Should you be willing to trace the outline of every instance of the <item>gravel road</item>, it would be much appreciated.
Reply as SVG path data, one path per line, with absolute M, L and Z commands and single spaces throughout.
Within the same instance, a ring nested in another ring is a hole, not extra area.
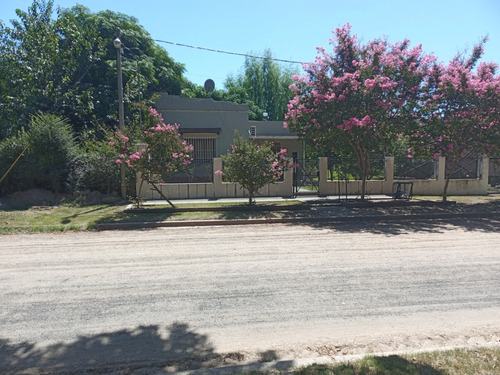
M 139 374 L 187 369 L 207 366 L 326 356 L 334 357 L 368 353 L 459 346 L 500 345 L 500 232 L 489 223 L 457 221 L 451 224 L 428 223 L 417 227 L 399 225 L 397 232 L 374 223 L 341 225 L 335 227 L 300 225 L 262 225 L 171 228 L 148 230 L 0 236 L 0 373 L 77 371 L 99 368 L 101 372 L 121 371 Z

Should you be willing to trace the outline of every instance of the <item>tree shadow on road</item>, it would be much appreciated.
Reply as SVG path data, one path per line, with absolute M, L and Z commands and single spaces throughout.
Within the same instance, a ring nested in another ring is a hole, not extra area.
M 491 232 L 500 232 L 500 219 L 484 218 L 440 218 L 410 217 L 402 219 L 383 218 L 369 219 L 361 217 L 355 220 L 350 219 L 330 221 L 317 221 L 293 223 L 289 225 L 304 225 L 319 229 L 329 229 L 339 232 L 356 233 L 360 233 L 364 232 L 368 233 L 394 236 L 411 233 L 443 233 L 451 228 L 460 228 L 468 231 Z
M 451 227 L 459 228 L 469 231 L 496 232 L 500 231 L 500 206 L 492 203 L 470 205 L 458 204 L 447 204 L 431 202 L 421 202 L 404 204 L 389 202 L 366 202 L 362 204 L 345 204 L 317 206 L 310 211 L 302 214 L 302 220 L 290 225 L 306 225 L 320 229 L 331 229 L 336 231 L 357 233 L 364 232 L 387 235 L 396 235 L 421 232 L 436 233 L 442 233 Z
M 223 362 L 236 363 L 245 359 L 244 355 L 237 353 L 230 353 L 220 354 L 216 353 L 207 335 L 200 334 L 190 329 L 188 325 L 183 323 L 176 323 L 164 328 L 157 325 L 139 326 L 132 330 L 123 330 L 89 336 L 81 336 L 75 342 L 54 344 L 47 346 L 43 346 L 28 342 L 16 344 L 12 343 L 8 340 L 0 339 L 0 374 L 32 374 L 107 373 L 123 370 L 126 374 L 143 373 L 165 373 L 175 371 L 182 371 L 217 365 Z

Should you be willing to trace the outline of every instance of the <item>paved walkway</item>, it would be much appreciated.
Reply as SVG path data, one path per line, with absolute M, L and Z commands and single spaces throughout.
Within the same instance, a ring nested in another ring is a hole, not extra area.
M 300 195 L 294 198 L 272 197 L 259 197 L 255 198 L 257 202 L 292 202 L 296 201 L 312 203 L 316 201 L 319 202 L 329 201 L 334 202 L 340 202 L 348 200 L 350 201 L 355 200 L 360 200 L 360 195 L 354 195 L 344 196 L 328 196 L 320 197 L 316 195 Z M 240 198 L 229 198 L 207 199 L 175 199 L 169 200 L 174 204 L 185 204 L 208 203 L 220 203 L 243 202 L 248 202 L 248 197 L 243 198 L 239 197 Z M 384 195 L 370 195 L 365 198 L 369 201 L 378 200 L 387 200 L 391 201 L 393 200 L 390 196 Z M 169 203 L 164 200 L 149 200 L 144 203 L 145 206 L 166 205 Z

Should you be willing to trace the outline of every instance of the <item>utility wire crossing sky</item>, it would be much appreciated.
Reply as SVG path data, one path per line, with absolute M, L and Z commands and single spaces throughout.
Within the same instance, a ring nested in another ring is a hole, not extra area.
M 460 52 L 471 51 L 484 35 L 489 37 L 482 61 L 500 63 L 500 0 L 377 0 L 317 0 L 313 2 L 294 0 L 153 0 L 139 4 L 136 0 L 54 0 L 55 7 L 70 8 L 78 3 L 85 6 L 92 12 L 108 10 L 132 16 L 148 31 L 152 39 L 161 44 L 176 61 L 185 65 L 187 79 L 202 86 L 208 77 L 216 81 L 216 88 L 221 89 L 227 76 L 241 73 L 245 56 L 262 56 L 265 49 L 270 49 L 275 59 L 284 64 L 314 61 L 317 54 L 316 47 L 322 46 L 331 51 L 328 43 L 334 29 L 348 23 L 352 25 L 352 32 L 364 43 L 374 39 L 386 36 L 391 44 L 409 38 L 412 47 L 421 44 L 425 53 L 433 53 L 440 61 L 447 62 Z M 15 9 L 27 10 L 33 0 L 0 0 L 0 18 L 6 26 L 10 26 L 10 20 L 16 18 Z

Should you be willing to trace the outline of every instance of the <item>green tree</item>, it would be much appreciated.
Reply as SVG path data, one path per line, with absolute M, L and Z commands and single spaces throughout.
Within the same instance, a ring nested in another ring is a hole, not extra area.
M 1 135 L 8 136 L 15 134 L 21 127 L 29 125 L 30 117 L 39 111 L 46 112 L 53 112 L 55 103 L 51 102 L 54 92 L 54 82 L 58 73 L 55 63 L 59 57 L 58 52 L 58 36 L 54 33 L 52 16 L 53 6 L 53 1 L 35 1 L 28 11 L 15 10 L 19 20 L 12 20 L 12 29 L 2 25 L 1 33 L 0 62 L 2 73 L 0 79 L 3 90 L 0 94 L 0 108 L 2 112 L 1 124 Z
M 215 90 L 210 93 L 206 93 L 203 87 L 192 84 L 188 84 L 183 92 L 186 96 L 200 98 L 205 98 L 209 97 L 217 101 L 228 101 L 239 104 L 247 104 L 249 107 L 249 120 L 283 120 L 287 109 L 287 105 L 293 94 L 289 87 L 293 82 L 292 75 L 297 73 L 297 70 L 290 67 L 284 67 L 273 60 L 273 56 L 270 50 L 265 50 L 263 58 L 256 58 L 246 57 L 243 67 L 243 72 L 235 76 L 228 76 L 225 81 L 223 90 Z
M 263 59 L 246 57 L 243 69 L 243 73 L 235 78 L 229 76 L 225 83 L 225 87 L 229 94 L 233 94 L 240 95 L 245 94 L 248 101 L 255 104 L 260 110 L 260 113 L 255 113 L 254 119 L 259 120 L 265 118 L 269 120 L 283 120 L 287 109 L 287 105 L 293 94 L 289 87 L 293 82 L 292 76 L 296 71 L 289 67 L 283 67 L 273 60 L 273 56 L 271 51 L 268 49 L 264 51 Z M 267 116 L 263 114 L 267 112 Z
M 249 206 L 254 202 L 254 198 L 258 191 L 267 184 L 275 182 L 282 177 L 285 171 L 290 167 L 289 162 L 286 157 L 286 149 L 283 149 L 278 152 L 274 152 L 270 143 L 258 143 L 255 139 L 245 140 L 237 132 L 232 149 L 223 157 L 224 163 L 224 171 L 216 171 L 217 174 L 223 174 L 226 181 L 239 183 L 241 187 L 247 190 L 249 195 Z
M 116 62 L 117 52 L 113 44 L 119 29 L 124 47 L 123 62 L 123 73 L 127 121 L 131 118 L 129 103 L 140 100 L 151 101 L 155 92 L 164 91 L 174 94 L 180 94 L 187 83 L 183 76 L 184 66 L 174 61 L 163 48 L 157 45 L 134 17 L 110 11 L 94 13 L 79 5 L 69 9 L 58 9 L 57 18 L 53 18 L 53 0 L 34 0 L 28 11 L 16 10 L 18 19 L 12 21 L 12 28 L 0 23 L 0 107 L 2 114 L 0 121 L 0 139 L 13 135 L 20 129 L 29 125 L 30 117 L 40 111 L 60 115 L 67 119 L 78 134 L 84 129 L 90 129 L 101 123 L 114 128 L 117 123 L 117 81 Z

